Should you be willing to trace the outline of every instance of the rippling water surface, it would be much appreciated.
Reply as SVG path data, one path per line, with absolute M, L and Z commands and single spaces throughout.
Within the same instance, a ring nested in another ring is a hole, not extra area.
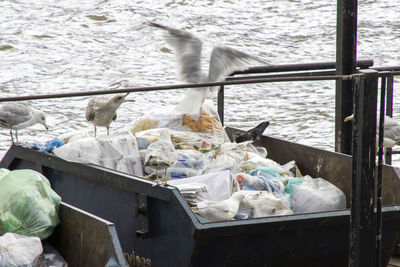
M 160 30 L 146 25 L 151 21 L 185 29 L 195 34 L 204 41 L 203 48 L 204 69 L 206 70 L 209 54 L 213 45 L 219 44 L 231 46 L 263 58 L 274 64 L 283 64 L 325 61 L 335 61 L 336 25 L 336 1 L 294 1 L 161 1 L 86 1 L 66 0 L 54 1 L 47 0 L 0 1 L 0 84 L 1 96 L 29 95 L 62 92 L 73 92 L 180 83 L 176 77 L 175 59 L 165 43 Z M 270 120 L 271 124 L 265 133 L 269 135 L 333 151 L 334 141 L 334 103 L 335 85 L 333 81 L 323 82 L 310 82 L 273 83 L 254 85 L 228 86 L 225 91 L 225 119 L 226 125 L 247 129 L 263 120 Z M 376 66 L 399 65 L 400 29 L 400 3 L 391 0 L 371 1 L 361 0 L 359 4 L 358 59 L 373 59 Z M 46 133 L 40 124 L 20 132 L 20 140 L 34 140 L 43 142 L 66 132 L 71 131 L 93 129 L 83 118 L 88 97 L 30 101 L 30 103 L 46 112 L 51 130 Z M 119 110 L 119 117 L 111 126 L 111 131 L 115 132 L 131 126 L 133 121 L 151 109 L 157 109 L 176 104 L 185 92 L 181 90 L 130 94 L 136 99 L 136 104 L 123 104 Z M 0 130 L 0 155 L 4 155 L 10 144 L 8 130 Z M 398 81 L 395 85 L 395 118 L 400 118 L 398 110 Z

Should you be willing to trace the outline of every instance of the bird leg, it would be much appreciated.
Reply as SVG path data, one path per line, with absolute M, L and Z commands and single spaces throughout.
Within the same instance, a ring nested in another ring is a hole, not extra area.
M 16 143 L 18 146 L 19 142 L 18 139 L 17 130 L 15 130 Z
M 107 131 L 107 135 L 109 135 L 109 126 L 106 126 Z
M 10 129 L 10 134 L 12 141 L 13 145 L 14 143 L 15 145 L 14 140 L 12 132 L 12 129 Z
M 94 126 L 94 137 L 96 137 L 96 132 L 97 130 L 95 124 Z

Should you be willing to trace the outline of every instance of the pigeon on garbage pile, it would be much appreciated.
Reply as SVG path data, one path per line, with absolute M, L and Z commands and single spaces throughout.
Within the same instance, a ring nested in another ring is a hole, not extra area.
M 206 201 L 198 202 L 196 207 L 192 207 L 192 210 L 196 213 L 212 222 L 219 221 L 233 220 L 238 211 L 241 202 L 243 203 L 244 196 L 242 192 L 238 190 L 238 192 L 233 193 L 231 197 L 225 200 L 219 201 Z
M 155 172 L 158 178 L 158 171 L 162 171 L 166 172 L 167 168 L 172 166 L 176 163 L 177 157 L 174 146 L 172 143 L 170 135 L 169 130 L 165 128 L 160 131 L 160 135 L 159 140 L 155 142 L 150 144 L 147 148 L 145 156 L 144 166 L 149 168 Z
M 244 142 L 247 141 L 257 141 L 262 135 L 265 130 L 270 124 L 270 122 L 268 121 L 264 121 L 255 127 L 243 133 L 240 133 L 236 134 L 235 138 L 235 142 L 238 143 Z
M 48 127 L 46 123 L 46 118 L 44 112 L 22 103 L 4 103 L 0 105 L 0 127 L 5 128 L 10 130 L 10 134 L 11 138 L 13 144 L 18 144 L 18 138 L 17 131 L 31 126 L 37 123 L 42 124 L 48 131 Z M 15 130 L 15 135 L 16 141 L 15 143 L 12 130 Z
M 396 145 L 400 145 L 400 123 L 388 116 L 385 116 L 384 123 L 384 132 L 383 147 L 386 148 L 390 148 Z M 344 122 L 351 121 L 349 120 L 354 120 L 354 114 L 352 114 L 344 119 Z M 378 141 L 378 130 L 377 132 L 377 143 Z
M 215 46 L 212 51 L 210 59 L 208 74 L 203 73 L 201 69 L 201 57 L 202 43 L 200 39 L 188 32 L 156 23 L 150 23 L 150 25 L 167 31 L 165 38 L 168 44 L 172 46 L 175 51 L 178 60 L 180 80 L 189 83 L 202 83 L 223 81 L 229 75 L 235 71 L 246 70 L 251 64 L 258 63 L 256 64 L 271 65 L 267 62 L 259 58 L 229 47 L 223 46 Z M 183 99 L 175 109 L 183 114 L 196 115 L 200 114 L 202 104 L 211 92 L 215 93 L 218 87 L 208 88 L 191 88 L 187 90 Z
M 134 102 L 134 100 L 127 100 L 126 98 L 129 93 L 123 95 L 117 95 L 110 98 L 103 97 L 99 97 L 90 99 L 87 105 L 86 112 L 86 119 L 94 125 L 94 136 L 96 137 L 97 126 L 101 126 L 106 127 L 107 131 L 107 135 L 109 135 L 109 127 L 112 121 L 115 121 L 117 117 L 116 111 L 122 103 L 127 102 Z

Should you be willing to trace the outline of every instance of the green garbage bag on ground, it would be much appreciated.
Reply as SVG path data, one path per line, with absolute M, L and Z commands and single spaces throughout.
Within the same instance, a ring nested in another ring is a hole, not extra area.
M 51 235 L 55 227 L 59 223 L 58 212 L 61 199 L 51 188 L 49 181 L 41 174 L 32 170 L 18 170 L 10 171 L 6 169 L 0 169 L 0 235 L 8 232 L 12 232 L 29 236 L 37 236 L 42 239 L 44 239 Z

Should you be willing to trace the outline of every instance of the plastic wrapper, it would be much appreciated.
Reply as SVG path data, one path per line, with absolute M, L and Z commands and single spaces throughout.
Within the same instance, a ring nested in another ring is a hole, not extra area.
M 280 164 L 268 158 L 264 158 L 260 156 L 260 155 L 256 153 L 248 152 L 248 157 L 247 159 L 240 162 L 239 166 L 242 171 L 249 171 L 260 168 L 267 168 L 274 169 L 280 173 L 282 175 L 292 176 L 295 174 L 291 171 L 295 167 L 295 163 L 294 161 L 288 162 L 288 163 L 284 165 L 280 165 Z
M 194 150 L 176 150 L 177 160 L 174 166 L 169 167 L 167 170 L 167 177 L 171 179 L 177 179 L 184 178 L 201 175 L 206 167 L 211 163 L 213 153 L 209 152 L 204 153 Z
M 321 212 L 326 211 L 346 209 L 346 201 L 345 194 L 339 188 L 322 178 L 312 178 L 309 176 L 305 176 L 301 184 L 293 187 L 293 192 L 291 200 L 291 209 L 296 213 Z
M 31 170 L 14 170 L 5 175 L 0 181 L 0 234 L 11 232 L 29 236 L 37 236 L 43 239 L 51 235 L 55 227 L 59 222 L 58 211 L 61 198 L 51 189 L 49 181 L 45 177 L 39 173 Z
M 290 215 L 294 212 L 280 199 L 276 197 L 272 194 L 266 191 L 242 191 L 245 197 L 243 201 L 247 204 L 245 206 L 241 205 L 238 212 L 246 215 L 246 218 L 257 218 L 271 216 Z
M 236 173 L 238 170 L 238 163 L 236 159 L 230 155 L 228 154 L 221 154 L 223 155 L 218 155 L 213 159 L 205 170 L 204 173 L 211 173 L 223 170 L 228 170 L 232 172 L 230 173 Z
M 10 267 L 25 266 L 37 266 L 40 257 L 43 250 L 42 246 L 41 241 L 38 237 L 33 237 L 21 235 L 13 233 L 7 233 L 0 237 L 0 266 Z
M 113 135 L 105 135 L 97 137 L 84 137 L 70 141 L 64 146 L 54 149 L 54 153 L 55 155 L 68 161 L 83 163 L 90 163 L 116 170 L 133 175 L 143 176 L 143 171 L 142 162 L 135 136 L 129 133 Z
M 171 140 L 176 149 L 206 149 L 211 147 L 211 143 L 206 140 L 202 138 L 196 133 L 189 131 L 181 131 L 169 130 L 171 135 Z M 158 141 L 160 133 L 163 128 L 156 128 L 135 133 L 137 140 L 138 145 L 140 150 L 146 149 L 149 144 Z
M 200 201 L 217 201 L 226 199 L 230 197 L 232 193 L 238 191 L 239 189 L 238 185 L 232 175 L 229 171 L 222 171 L 183 179 L 177 179 L 168 181 L 168 184 L 177 187 L 185 199 L 192 205 Z
M 217 113 L 210 105 L 204 103 L 200 116 L 193 116 L 180 113 L 173 108 L 169 109 L 152 110 L 137 120 L 133 125 L 131 129 L 132 133 L 136 134 L 143 131 L 156 128 L 166 128 L 177 131 L 188 131 L 197 133 L 202 138 L 213 144 L 220 144 L 229 140 L 223 128 Z
M 68 263 L 64 260 L 63 256 L 52 246 L 47 242 L 46 241 L 42 243 L 43 245 L 43 254 L 45 265 L 45 266 L 52 267 L 68 267 Z

